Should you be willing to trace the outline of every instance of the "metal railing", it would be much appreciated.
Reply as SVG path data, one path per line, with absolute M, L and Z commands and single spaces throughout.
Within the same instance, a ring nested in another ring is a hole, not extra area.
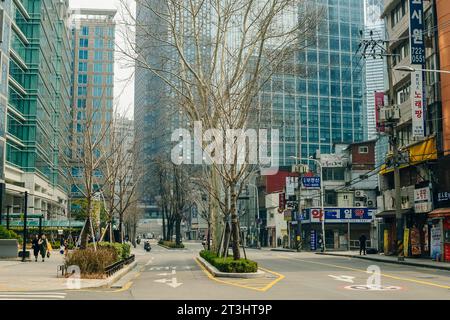
M 359 240 L 350 240 L 350 249 L 359 249 L 360 245 Z M 372 241 L 368 240 L 366 242 L 366 248 L 370 248 L 371 246 L 371 242 Z
M 124 267 L 124 266 L 129 264 L 135 261 L 135 255 L 132 255 L 126 259 L 122 260 L 111 265 L 106 267 L 105 269 L 105 273 L 108 277 L 110 276 Z

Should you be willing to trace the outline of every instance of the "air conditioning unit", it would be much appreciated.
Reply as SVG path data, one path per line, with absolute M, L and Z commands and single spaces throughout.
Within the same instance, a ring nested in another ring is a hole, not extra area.
M 382 122 L 390 122 L 395 121 L 400 119 L 400 109 L 398 105 L 393 105 L 395 106 L 388 106 L 382 107 L 380 108 L 379 117 L 379 121 Z
M 375 204 L 373 200 L 368 200 L 367 202 L 367 206 L 370 207 L 374 207 Z
M 364 206 L 364 202 L 362 201 L 355 201 L 355 207 L 363 207 Z
M 356 190 L 355 193 L 355 197 L 357 197 L 361 198 L 366 197 L 366 195 L 364 191 L 362 190 Z

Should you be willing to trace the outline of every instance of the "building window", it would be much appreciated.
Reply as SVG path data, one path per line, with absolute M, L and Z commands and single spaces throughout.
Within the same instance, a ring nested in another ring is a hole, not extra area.
M 86 36 L 89 35 L 89 27 L 87 26 L 83 26 L 81 30 L 81 34 L 82 36 Z
M 88 46 L 88 39 L 86 38 L 83 38 L 79 39 L 79 46 L 82 47 L 87 48 Z
M 79 50 L 79 59 L 88 59 L 88 51 L 86 50 Z
M 359 154 L 367 154 L 369 151 L 368 147 L 366 146 L 360 146 L 358 150 Z
M 336 206 L 337 204 L 337 196 L 335 191 L 333 190 L 325 190 L 325 205 L 330 206 Z

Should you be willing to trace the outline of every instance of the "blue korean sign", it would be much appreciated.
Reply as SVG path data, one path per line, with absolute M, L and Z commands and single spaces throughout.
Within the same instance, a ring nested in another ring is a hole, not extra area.
M 320 177 L 302 177 L 302 183 L 304 188 L 320 188 Z
M 310 247 L 312 251 L 316 250 L 317 248 L 316 241 L 317 235 L 316 237 L 316 232 L 315 230 L 311 230 L 310 237 Z
M 346 222 L 355 223 L 369 223 L 371 222 L 376 210 L 372 209 L 364 208 L 324 208 L 325 214 L 325 222 L 330 223 L 348 223 Z M 321 208 L 310 208 L 306 210 L 310 218 L 310 222 L 321 222 L 322 217 Z
M 410 14 L 410 48 L 411 64 L 425 65 L 425 52 L 424 37 L 423 4 L 423 0 L 409 0 Z

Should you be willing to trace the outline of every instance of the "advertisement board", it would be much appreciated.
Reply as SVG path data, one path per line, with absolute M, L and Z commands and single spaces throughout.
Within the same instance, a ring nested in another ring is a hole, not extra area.
M 415 69 L 419 69 L 418 71 L 414 71 L 411 76 L 411 99 L 412 121 L 412 127 L 413 137 L 425 137 L 425 105 L 424 94 L 423 75 L 423 71 L 419 70 L 423 67 L 420 65 L 411 66 Z
M 320 160 L 322 167 L 332 168 L 335 167 L 343 167 L 346 165 L 345 160 L 343 156 L 338 154 L 321 154 L 320 159 Z
M 429 186 L 424 188 L 414 189 L 414 204 L 415 212 L 418 213 L 426 213 L 431 211 L 431 195 Z
M 286 177 L 286 198 L 289 198 L 289 196 L 294 196 L 295 194 L 295 188 L 297 187 L 298 183 L 298 177 Z
M 441 254 L 441 230 L 439 226 L 433 226 L 431 229 L 431 251 L 430 255 L 433 260 L 436 260 L 439 255 L 440 258 Z
M 370 223 L 372 220 L 372 218 L 376 212 L 376 209 L 372 209 L 356 207 L 357 208 L 324 208 L 325 214 L 325 222 L 328 223 Z M 320 208 L 309 208 L 305 210 L 307 211 L 307 216 L 310 216 L 310 220 L 312 223 L 321 222 L 322 215 Z
M 425 48 L 423 32 L 424 28 L 424 13 L 423 15 L 424 9 L 423 0 L 409 0 L 410 15 L 409 17 L 410 29 L 409 27 L 410 35 L 410 57 L 412 65 L 416 64 L 421 66 L 425 64 Z
M 375 104 L 375 108 L 376 126 L 377 132 L 385 132 L 385 128 L 384 124 L 381 124 L 380 121 L 380 110 L 384 105 L 384 92 L 375 92 L 374 95 Z
M 315 251 L 317 248 L 317 235 L 315 230 L 311 230 L 310 237 L 310 247 L 312 251 Z

